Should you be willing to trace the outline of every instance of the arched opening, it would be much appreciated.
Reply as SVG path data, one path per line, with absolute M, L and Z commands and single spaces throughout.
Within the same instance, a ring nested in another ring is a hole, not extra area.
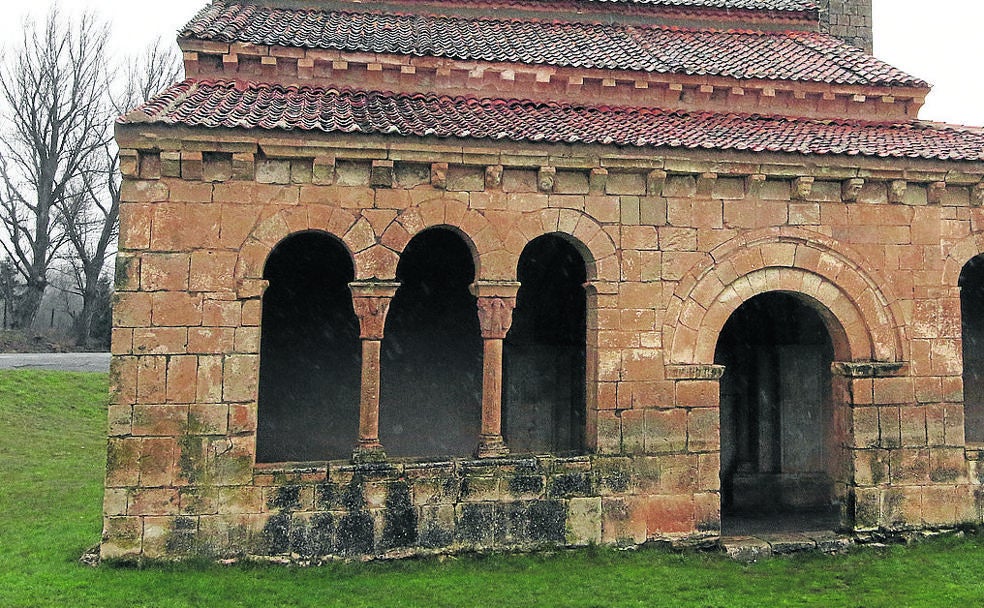
M 800 517 L 836 526 L 836 488 L 842 457 L 832 386 L 831 366 L 835 349 L 824 317 L 816 310 L 820 305 L 804 296 L 772 291 L 748 300 L 732 314 L 719 336 L 714 363 L 725 366 L 720 399 L 722 513 L 724 529 L 729 533 L 729 523 L 767 514 L 769 526 L 782 526 L 780 514 L 793 515 L 794 527 L 803 523 Z
M 978 256 L 971 259 L 962 269 L 959 280 L 961 303 L 961 327 L 962 331 L 965 437 L 967 442 L 979 443 L 984 442 L 984 256 Z
M 475 277 L 475 266 L 469 248 L 459 235 L 449 229 L 435 228 L 420 233 L 409 242 L 402 255 L 397 270 L 397 280 L 402 284 L 393 299 L 387 319 L 381 359 L 380 441 L 390 456 L 466 456 L 473 451 L 478 441 L 481 419 L 482 370 L 483 348 L 475 298 L 468 290 Z
M 263 297 L 258 409 L 257 462 L 324 460 L 349 457 L 358 434 L 361 362 L 358 320 L 355 316 L 348 284 L 355 276 L 351 258 L 341 241 L 324 233 L 304 232 L 287 238 L 275 247 L 265 266 L 264 277 L 270 284 Z
M 518 263 L 518 279 L 521 284 L 511 327 L 504 344 L 504 396 L 503 419 L 504 438 L 512 452 L 580 452 L 585 448 L 585 407 L 586 297 L 584 287 L 586 278 L 585 261 L 573 245 L 558 235 L 545 235 L 532 240 L 524 250 Z

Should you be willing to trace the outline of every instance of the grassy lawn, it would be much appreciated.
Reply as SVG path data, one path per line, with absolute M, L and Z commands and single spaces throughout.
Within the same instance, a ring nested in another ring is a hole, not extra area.
M 619 552 L 602 549 L 531 556 L 495 556 L 367 564 L 342 564 L 310 569 L 253 565 L 221 566 L 206 564 L 163 565 L 140 569 L 105 567 L 90 569 L 76 564 L 81 552 L 99 541 L 107 375 L 19 371 L 0 373 L 0 581 L 0 607 L 43 606 L 98 607 L 127 606 L 343 606 L 347 607 L 440 606 L 792 606 L 976 606 L 984 603 L 984 579 L 979 570 L 984 561 L 984 538 L 942 539 L 906 548 L 860 550 L 846 556 L 809 556 L 744 566 L 716 555 L 674 554 L 653 549 Z

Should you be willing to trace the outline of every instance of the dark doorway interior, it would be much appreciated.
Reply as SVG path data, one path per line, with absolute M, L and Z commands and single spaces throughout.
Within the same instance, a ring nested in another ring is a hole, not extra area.
M 437 228 L 421 232 L 407 246 L 398 265 L 397 278 L 402 284 L 394 298 L 388 315 L 381 359 L 380 439 L 387 453 L 392 456 L 448 457 L 470 455 L 477 446 L 481 421 L 482 366 L 483 348 L 475 299 L 468 290 L 476 272 L 471 254 L 462 238 L 448 229 Z
M 834 480 L 840 455 L 834 439 L 830 368 L 833 358 L 833 348 L 829 334 L 819 314 L 796 295 L 774 292 L 755 297 L 736 310 L 721 332 L 716 351 L 716 363 L 727 367 L 721 382 L 721 460 L 722 510 L 726 520 L 729 515 L 760 515 L 764 513 L 814 513 L 823 518 L 834 509 Z
M 263 300 L 258 412 L 257 461 L 267 462 L 324 460 L 349 457 L 358 435 L 358 426 L 361 359 L 358 322 L 353 309 L 348 283 L 353 280 L 353 267 L 350 257 L 342 244 L 328 234 L 309 232 L 289 237 L 272 250 L 263 275 L 270 283 Z
M 960 276 L 963 359 L 963 373 L 965 412 L 965 433 L 967 442 L 984 443 L 984 256 L 977 256 L 969 261 L 964 267 Z
M 507 444 L 513 453 L 544 452 L 558 453 L 583 451 L 585 415 L 585 350 L 586 330 L 585 261 L 570 243 L 555 235 L 544 235 L 527 245 L 519 261 L 518 276 L 521 285 L 511 327 L 504 345 L 504 386 L 503 429 Z

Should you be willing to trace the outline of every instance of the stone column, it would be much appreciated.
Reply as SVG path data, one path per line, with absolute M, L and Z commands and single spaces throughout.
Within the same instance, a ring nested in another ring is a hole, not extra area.
M 385 459 L 385 453 L 379 439 L 380 360 L 381 344 L 384 334 L 385 321 L 392 299 L 400 285 L 396 282 L 367 281 L 349 283 L 353 298 L 353 306 L 360 323 L 360 336 L 362 343 L 362 362 L 359 437 L 353 456 L 353 461 L 368 461 Z
M 484 345 L 482 416 L 482 423 L 480 439 L 476 454 L 480 459 L 506 455 L 509 451 L 503 439 L 501 426 L 503 341 L 511 325 L 513 311 L 516 304 L 516 297 L 520 284 L 515 282 L 493 282 L 479 281 L 472 285 L 471 291 L 477 298 L 478 312 Z

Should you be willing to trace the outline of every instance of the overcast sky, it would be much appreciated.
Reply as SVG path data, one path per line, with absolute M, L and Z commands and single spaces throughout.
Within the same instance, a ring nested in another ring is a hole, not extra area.
M 984 20 L 984 0 L 874 0 L 875 46 L 876 56 L 935 85 L 921 114 L 921 119 L 984 126 L 984 80 L 980 75 L 979 62 L 984 56 L 984 39 L 979 30 Z M 62 9 L 68 12 L 90 8 L 113 22 L 115 47 L 121 52 L 137 51 L 158 36 L 172 40 L 176 31 L 200 9 L 207 4 L 207 0 L 166 0 L 158 2 L 136 2 L 132 0 L 61 0 Z M 0 0 L 0 39 L 6 42 L 17 37 L 18 29 L 26 10 L 44 12 L 51 0 Z

